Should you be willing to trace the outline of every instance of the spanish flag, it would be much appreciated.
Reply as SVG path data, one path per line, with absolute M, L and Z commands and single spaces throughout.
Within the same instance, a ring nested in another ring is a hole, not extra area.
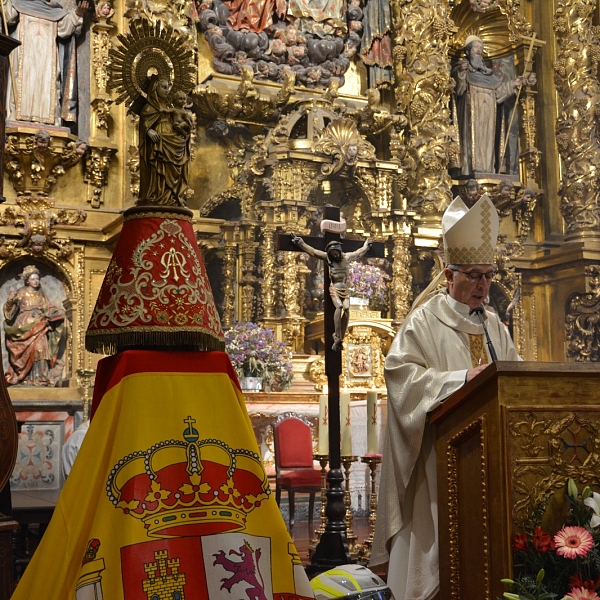
M 314 596 L 270 489 L 239 384 L 225 352 L 169 352 L 146 350 L 128 350 L 99 361 L 93 404 L 94 414 L 90 428 L 60 497 L 48 528 L 14 595 L 12 600 L 205 600 L 292 600 Z

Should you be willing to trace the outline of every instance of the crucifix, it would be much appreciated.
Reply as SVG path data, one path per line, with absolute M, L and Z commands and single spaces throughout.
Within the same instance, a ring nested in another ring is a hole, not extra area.
M 313 255 L 326 261 L 329 268 L 324 268 L 324 292 L 325 369 L 328 382 L 329 440 L 329 470 L 327 475 L 326 510 L 327 522 L 308 569 L 316 573 L 343 564 L 354 562 L 349 553 L 346 534 L 343 476 L 341 467 L 340 426 L 340 393 L 339 384 L 342 371 L 342 357 L 341 348 L 347 320 L 349 315 L 342 299 L 343 294 L 335 291 L 342 278 L 335 268 L 346 268 L 345 264 L 340 267 L 340 260 L 357 258 L 361 256 L 384 257 L 384 244 L 351 240 L 341 240 L 340 234 L 343 230 L 340 220 L 340 211 L 338 207 L 325 206 L 323 212 L 323 222 L 329 225 L 324 228 L 324 237 L 303 236 L 300 244 L 298 240 L 298 236 L 279 234 L 277 238 L 277 249 L 287 251 L 306 251 L 307 246 L 316 252 L 308 251 Z M 328 261 L 326 249 L 337 248 L 341 255 L 338 260 Z

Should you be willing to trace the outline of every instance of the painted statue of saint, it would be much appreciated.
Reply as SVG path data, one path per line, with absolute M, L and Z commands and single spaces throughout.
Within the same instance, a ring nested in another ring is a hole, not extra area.
M 52 380 L 50 371 L 57 363 L 60 345 L 64 332 L 64 313 L 52 305 L 41 287 L 39 270 L 33 265 L 27 265 L 20 276 L 24 284 L 19 290 L 10 292 L 3 308 L 5 320 L 4 327 L 9 364 L 5 377 L 9 385 L 24 384 L 42 386 L 53 386 L 57 382 Z
M 21 41 L 21 45 L 10 54 L 17 92 L 13 94 L 11 77 L 9 81 L 7 116 L 9 120 L 25 121 L 59 126 L 65 122 L 76 122 L 78 95 L 76 63 L 76 37 L 82 30 L 83 16 L 90 6 L 87 1 L 78 3 L 76 7 L 67 12 L 59 3 L 40 0 L 4 0 L 4 12 L 11 36 Z
M 522 77 L 511 80 L 502 77 L 493 69 L 487 66 L 483 60 L 483 43 L 477 36 L 469 36 L 464 50 L 466 57 L 458 62 L 452 69 L 452 75 L 456 81 L 455 98 L 461 149 L 460 160 L 461 175 L 466 176 L 478 173 L 496 173 L 497 126 L 497 106 L 516 94 L 514 90 L 523 84 Z

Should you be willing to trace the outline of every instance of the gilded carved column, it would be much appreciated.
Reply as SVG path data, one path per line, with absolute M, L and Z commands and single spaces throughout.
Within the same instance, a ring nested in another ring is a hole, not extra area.
M 110 107 L 114 102 L 107 91 L 111 61 L 109 52 L 111 47 L 110 34 L 114 26 L 106 21 L 111 19 L 100 15 L 97 22 L 93 23 L 91 27 L 92 37 L 92 50 L 93 96 L 91 102 L 93 110 L 92 115 L 92 137 L 108 137 L 109 127 L 109 117 Z
M 431 3 L 427 0 L 392 0 L 392 17 L 395 31 L 393 55 L 394 59 L 396 100 L 398 112 L 407 117 L 404 133 L 405 151 L 398 154 L 403 168 L 408 175 L 406 188 L 402 191 L 406 196 L 409 208 L 418 210 L 423 215 L 440 213 L 451 200 L 451 182 L 448 172 L 449 155 L 457 151 L 455 127 L 451 123 L 449 107 L 452 86 L 448 53 L 452 22 L 450 18 L 450 3 L 446 0 Z
M 297 272 L 297 263 L 298 253 L 286 252 L 280 252 L 278 255 L 278 262 L 281 269 L 282 282 L 281 295 L 282 302 L 285 308 L 287 316 L 295 316 L 300 314 L 299 289 L 299 282 Z
M 308 255 L 302 253 L 278 252 L 278 266 L 281 271 L 280 299 L 285 309 L 285 316 L 282 320 L 282 332 L 283 340 L 293 351 L 303 352 L 304 331 L 306 320 L 303 316 L 303 309 L 304 293 L 306 285 L 306 276 L 310 271 L 306 265 Z
M 116 27 L 109 22 L 115 10 L 106 11 L 106 5 L 98 5 L 96 20 L 91 26 L 92 72 L 92 93 L 91 104 L 92 108 L 91 131 L 89 142 L 90 148 L 86 162 L 85 181 L 90 187 L 91 192 L 88 196 L 88 201 L 92 208 L 100 208 L 103 203 L 103 190 L 108 182 L 109 167 L 117 149 L 109 137 L 110 109 L 114 102 L 108 90 L 109 72 L 112 62 L 110 56 L 111 43 L 110 39 L 111 31 Z
M 267 224 L 263 228 L 263 241 L 259 249 L 260 259 L 262 270 L 261 291 L 262 307 L 262 314 L 263 318 L 269 318 L 274 316 L 275 312 L 275 302 L 276 298 L 275 291 L 275 285 L 276 281 L 275 274 L 275 226 Z
M 254 321 L 255 290 L 255 286 L 258 280 L 255 274 L 256 272 L 256 265 L 252 262 L 243 262 L 241 267 L 242 275 L 239 282 L 240 288 L 241 303 L 240 312 L 240 321 L 245 322 L 250 322 Z
M 223 270 L 223 311 L 222 324 L 224 329 L 230 329 L 235 323 L 235 287 L 236 265 L 237 247 L 235 243 L 227 242 L 224 249 Z
M 391 238 L 393 244 L 392 251 L 392 278 L 391 285 L 392 313 L 394 322 L 398 323 L 404 320 L 410 309 L 412 301 L 412 277 L 410 269 L 411 258 L 409 249 L 412 243 L 412 237 L 409 229 L 398 233 L 394 233 Z
M 530 86 L 524 86 L 521 99 L 522 115 L 522 126 L 525 134 L 526 146 L 525 150 L 521 152 L 521 156 L 525 164 L 525 184 L 530 185 L 538 181 L 538 168 L 540 164 L 541 153 L 536 147 L 537 134 L 536 125 L 535 94 Z
M 246 239 L 239 246 L 239 255 L 241 267 L 241 276 L 239 281 L 240 297 L 240 321 L 247 322 L 255 320 L 256 298 L 256 285 L 258 281 L 256 263 L 256 250 L 259 244 L 254 241 L 254 224 L 244 227 L 240 234 Z
M 554 65 L 555 83 L 560 102 L 556 132 L 558 149 L 563 162 L 563 178 L 561 190 L 561 212 L 566 224 L 567 236 L 575 237 L 588 236 L 592 233 L 596 235 L 600 224 L 600 211 L 599 206 L 600 190 L 597 184 L 597 175 L 600 170 L 600 147 L 597 128 L 600 88 L 598 78 L 598 64 L 600 60 L 600 46 L 597 28 L 594 24 L 597 7 L 596 0 L 584 2 L 577 0 L 558 0 L 554 20 L 557 48 L 557 58 Z

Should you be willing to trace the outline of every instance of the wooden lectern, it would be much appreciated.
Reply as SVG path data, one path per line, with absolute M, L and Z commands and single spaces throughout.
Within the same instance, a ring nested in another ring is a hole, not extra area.
M 512 534 L 523 531 L 522 526 L 543 498 L 564 493 L 566 480 L 571 476 L 579 485 L 590 485 L 598 490 L 600 483 L 600 367 L 592 363 L 556 363 L 496 362 L 451 396 L 429 416 L 429 423 L 435 427 L 438 485 L 440 572 L 440 600 L 497 600 L 506 590 L 500 579 L 512 576 Z

